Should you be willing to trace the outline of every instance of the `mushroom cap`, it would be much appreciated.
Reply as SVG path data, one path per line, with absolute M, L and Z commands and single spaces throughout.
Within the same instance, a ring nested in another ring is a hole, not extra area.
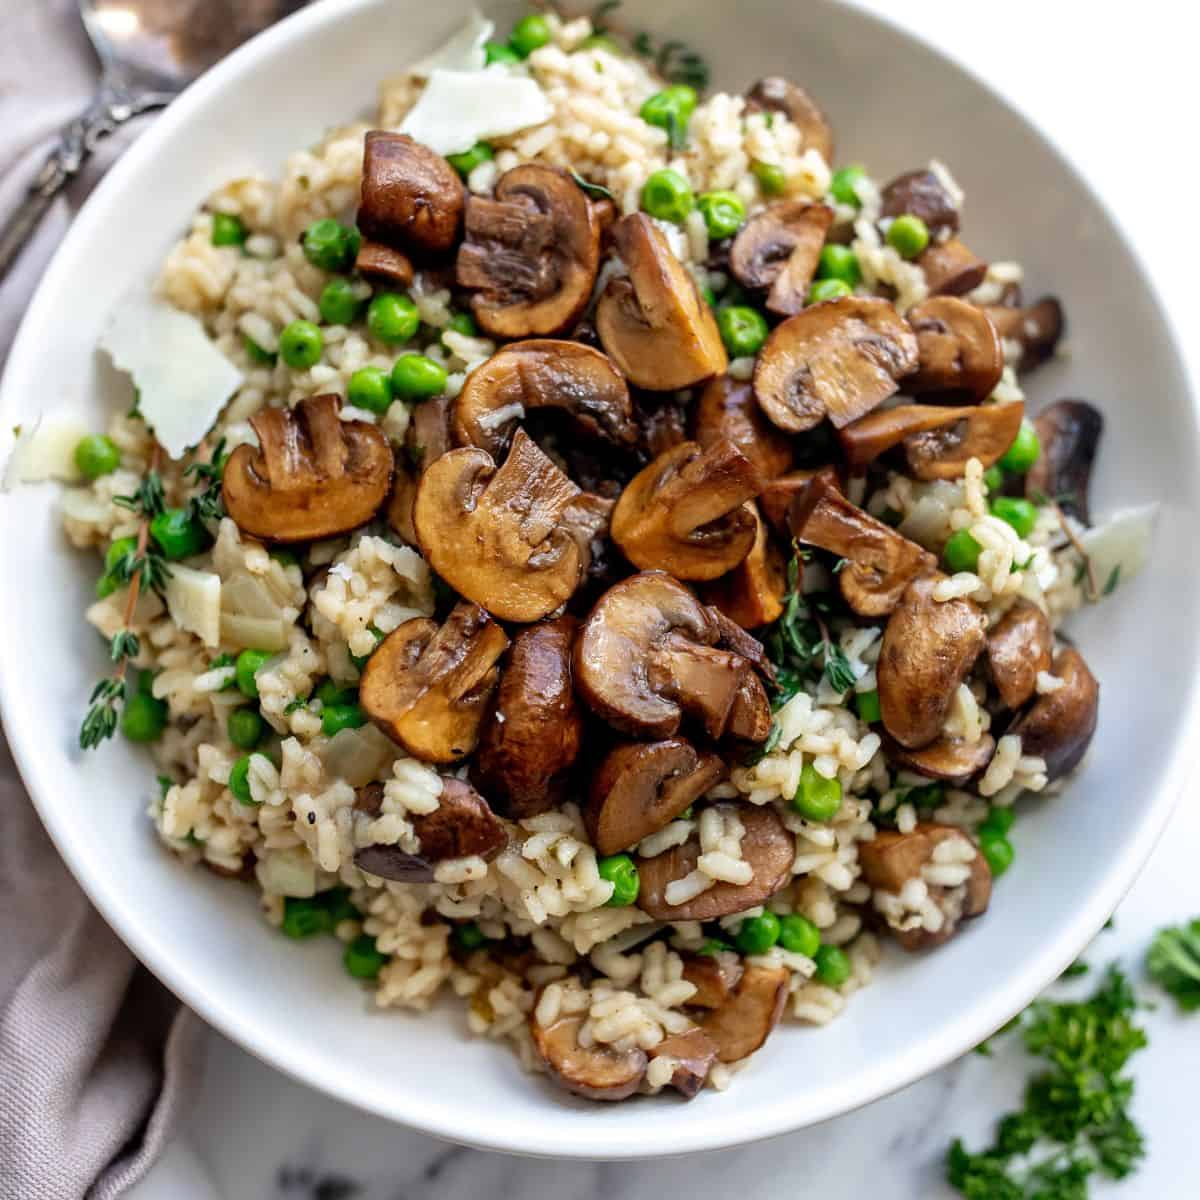
M 491 709 L 484 725 L 472 777 L 513 819 L 534 816 L 556 806 L 563 799 L 569 771 L 578 756 L 583 738 L 583 720 L 572 688 L 571 651 L 578 623 L 574 617 L 566 615 L 525 628 L 514 637 Z
M 882 190 L 880 216 L 884 218 L 893 218 L 906 213 L 921 218 L 934 238 L 957 231 L 959 227 L 959 214 L 953 197 L 933 170 L 926 168 L 905 173 L 893 180 Z
M 705 386 L 695 407 L 692 420 L 693 439 L 705 448 L 720 440 L 730 440 L 755 466 L 765 480 L 772 480 L 790 470 L 794 460 L 794 448 L 791 439 L 766 418 L 758 404 L 749 381 L 736 380 L 728 375 L 720 375 Z
M 729 440 L 718 441 L 703 449 L 697 442 L 685 442 L 659 456 L 627 484 L 612 514 L 611 537 L 634 565 L 646 570 L 662 569 L 683 580 L 707 580 L 723 575 L 748 555 L 754 543 L 756 526 L 754 513 L 747 504 L 761 488 L 763 480 L 751 461 Z
M 917 750 L 932 744 L 940 735 L 955 693 L 985 646 L 986 616 L 974 602 L 963 598 L 935 601 L 932 593 L 943 575 L 916 578 L 907 588 L 886 624 L 876 669 L 881 716 L 885 729 L 904 749 Z
M 988 632 L 986 643 L 987 660 L 991 676 L 1004 706 L 1012 711 L 1022 707 L 1035 693 L 1038 673 L 1051 669 L 1054 637 L 1048 618 L 1038 606 L 1020 598 Z
M 461 603 L 454 608 L 441 629 L 430 619 L 415 618 L 401 624 L 380 643 L 365 665 L 359 687 L 360 704 L 369 718 L 412 756 L 427 762 L 444 763 L 458 760 L 475 750 L 486 704 L 499 679 L 498 660 L 508 645 L 508 638 L 478 605 Z
M 892 613 L 910 582 L 935 570 L 938 560 L 930 553 L 853 504 L 845 497 L 831 468 L 816 474 L 794 501 L 788 519 L 795 540 L 831 552 L 847 561 L 837 577 L 844 598 L 856 614 L 875 618 Z
M 368 522 L 387 500 L 395 462 L 385 434 L 372 423 L 339 420 L 340 396 L 323 395 L 302 400 L 295 409 L 264 408 L 249 419 L 260 445 L 242 444 L 231 453 L 223 474 L 222 493 L 227 512 L 242 532 L 265 540 L 284 543 L 303 542 L 341 534 Z
M 416 546 L 416 535 L 413 523 L 413 510 L 415 503 L 417 481 L 409 472 L 397 466 L 395 472 L 391 492 L 388 499 L 385 514 L 388 525 L 405 543 L 411 546 Z
M 730 270 L 740 284 L 751 289 L 770 289 L 766 308 L 775 313 L 793 315 L 805 307 L 809 287 L 816 272 L 822 248 L 835 214 L 827 205 L 801 200 L 783 200 L 770 205 L 750 218 L 734 238 L 730 252 Z
M 763 111 L 783 113 L 801 130 L 804 148 L 816 148 L 828 165 L 834 162 L 834 137 L 832 128 L 827 118 L 815 101 L 804 88 L 782 77 L 772 76 L 759 80 L 746 95 L 746 109 L 748 113 Z
M 717 1045 L 701 1028 L 692 1028 L 681 1034 L 669 1035 L 649 1051 L 650 1058 L 654 1059 L 665 1056 L 673 1060 L 675 1065 L 670 1081 L 671 1086 L 689 1100 L 695 1097 L 703 1087 L 711 1067 L 717 1056 Z
M 507 345 L 469 374 L 459 394 L 452 402 L 451 424 L 454 441 L 458 446 L 477 446 L 497 458 L 507 447 L 517 423 L 532 409 L 557 409 L 568 415 L 579 433 L 620 446 L 632 446 L 638 436 L 632 417 L 632 405 L 625 380 L 604 353 L 577 342 L 551 339 L 532 339 Z
M 1054 354 L 1065 327 L 1065 319 L 1062 305 L 1056 297 L 1046 296 L 1026 308 L 1003 305 L 985 305 L 984 310 L 1002 339 L 1017 343 L 1022 349 L 1017 370 L 1024 372 L 1035 368 Z
M 562 520 L 563 512 L 580 491 L 523 431 L 518 429 L 507 459 L 498 469 L 486 451 L 472 447 L 450 450 L 427 468 L 418 485 L 414 521 L 420 549 L 428 562 L 455 590 L 503 620 L 532 623 L 563 605 L 580 582 L 582 562 L 578 543 Z
M 676 738 L 653 742 L 633 742 L 615 746 L 605 757 L 593 779 L 583 816 L 590 838 L 599 855 L 611 855 L 627 849 L 666 826 L 726 775 L 725 763 L 715 754 L 698 752 L 688 741 Z
M 584 571 L 584 581 L 573 597 L 573 603 L 594 601 L 598 589 L 606 588 L 627 572 L 609 537 L 614 500 L 585 490 L 564 509 L 562 520 L 578 544 Z
M 355 269 L 361 274 L 380 278 L 401 288 L 408 288 L 413 280 L 414 272 L 412 263 L 407 256 L 400 251 L 382 243 L 365 239 L 361 242 L 355 263 Z
M 989 734 L 983 734 L 976 742 L 970 743 L 960 738 L 943 737 L 919 750 L 908 750 L 890 738 L 885 738 L 884 749 L 890 763 L 924 776 L 961 786 L 987 767 L 995 750 L 995 739 Z
M 652 858 L 639 860 L 640 888 L 637 905 L 655 920 L 671 922 L 690 920 L 708 921 L 739 912 L 762 903 L 788 882 L 795 857 L 795 840 L 774 809 L 739 802 L 734 804 L 723 803 L 714 807 L 735 812 L 746 830 L 741 841 L 742 858 L 751 865 L 753 874 L 749 883 L 740 885 L 722 881 L 682 904 L 669 905 L 664 897 L 667 885 L 688 875 L 695 869 L 700 855 L 699 839 L 695 837 Z
M 1104 427 L 1104 418 L 1098 409 L 1082 399 L 1062 399 L 1048 406 L 1033 421 L 1041 447 L 1041 455 L 1026 474 L 1025 491 L 1030 498 L 1048 498 L 1055 501 L 1064 512 L 1073 515 L 1085 524 L 1090 524 L 1089 495 L 1090 476 Z
M 726 1004 L 704 1015 L 700 1022 L 701 1028 L 715 1044 L 718 1062 L 728 1063 L 741 1061 L 760 1048 L 781 1019 L 789 992 L 791 976 L 786 967 L 747 966 L 736 992 Z
M 772 623 L 783 614 L 783 599 L 787 591 L 786 565 L 782 551 L 770 535 L 755 505 L 751 505 L 755 515 L 756 528 L 755 539 L 749 554 L 728 573 L 703 586 L 704 599 L 743 629 L 754 629 Z
M 477 290 L 470 303 L 480 327 L 491 335 L 507 338 L 550 336 L 572 328 L 588 304 L 599 267 L 600 226 L 585 193 L 563 168 L 527 162 L 508 171 L 495 183 L 494 198 L 469 196 L 466 212 L 466 238 L 457 255 L 457 280 L 460 286 Z
M 982 400 L 989 396 L 1001 378 L 1004 358 L 996 329 L 984 310 L 954 296 L 934 296 L 913 307 L 907 314 L 907 319 L 918 339 L 918 370 L 906 380 L 906 391 L 962 394 Z
M 401 133 L 373 130 L 365 135 L 359 227 L 368 238 L 396 249 L 410 250 L 418 254 L 435 255 L 449 251 L 457 241 L 463 218 L 465 190 L 458 174 L 445 159 L 426 146 Z
M 422 473 L 451 448 L 450 413 L 450 399 L 443 394 L 418 403 L 413 407 L 406 437 L 406 446 L 416 465 L 418 473 Z
M 957 236 L 941 241 L 932 241 L 915 261 L 924 274 L 930 296 L 952 295 L 959 296 L 971 291 L 982 283 L 987 273 L 987 263 L 980 259 Z
M 712 954 L 682 956 L 682 967 L 681 978 L 693 984 L 696 990 L 687 1001 L 688 1006 L 715 1009 L 722 1007 L 730 999 L 743 975 L 744 965 L 740 956 L 731 951 L 718 951 Z
M 796 470 L 768 481 L 759 495 L 756 502 L 762 516 L 770 528 L 785 540 L 790 541 L 792 533 L 788 523 L 788 516 L 796 496 L 803 492 L 815 477 L 827 473 L 835 486 L 840 488 L 840 482 L 835 468 L 830 465 L 816 468 Z
M 1067 646 L 1057 654 L 1053 663 L 1053 673 L 1065 683 L 1058 690 L 1039 696 L 1008 732 L 1020 735 L 1022 754 L 1041 757 L 1045 760 L 1049 779 L 1056 779 L 1072 771 L 1081 761 L 1089 746 L 1095 731 L 1098 718 L 1099 685 L 1079 651 Z
M 636 1091 L 645 1073 L 647 1062 L 647 1054 L 637 1047 L 622 1051 L 598 1042 L 584 1048 L 579 1042 L 579 1033 L 584 1021 L 583 1016 L 561 1016 L 548 1026 L 538 1025 L 535 1015 L 530 1022 L 534 1046 L 547 1067 L 550 1078 L 571 1093 L 591 1100 L 614 1101 L 625 1099 Z
M 918 351 L 915 335 L 889 302 L 880 298 L 849 296 L 814 304 L 776 326 L 759 354 L 754 373 L 754 392 L 767 417 L 785 432 L 798 433 L 812 428 L 827 416 L 838 429 L 866 414 L 898 390 L 898 381 L 917 367 Z
M 596 307 L 596 328 L 605 349 L 631 383 L 651 391 L 670 391 L 686 388 L 725 371 L 728 360 L 713 313 L 700 294 L 690 274 L 672 252 L 664 234 L 646 214 L 638 213 L 621 218 L 612 229 L 616 250 L 628 271 L 628 276 L 610 279 Z

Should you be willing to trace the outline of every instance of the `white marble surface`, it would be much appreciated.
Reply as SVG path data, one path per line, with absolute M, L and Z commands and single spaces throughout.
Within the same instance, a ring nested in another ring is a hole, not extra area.
M 449 1200 L 501 1196 L 650 1200 L 664 1195 L 781 1197 L 801 1194 L 836 1200 L 873 1196 L 894 1200 L 935 1200 L 952 1195 L 941 1181 L 940 1155 L 956 1133 L 978 1145 L 996 1116 L 1019 1096 L 1022 1055 L 1010 1045 L 991 1060 L 972 1056 L 889 1098 L 823 1126 L 756 1146 L 677 1161 L 622 1165 L 523 1160 L 457 1148 L 380 1121 L 320 1096 L 271 1070 L 213 1033 L 208 1036 L 208 1069 L 201 1098 L 171 1151 L 134 1194 L 137 1200 L 397 1200 L 418 1196 Z M 1183 245 L 1164 209 L 1179 201 L 1186 220 L 1200 179 L 1184 117 L 1196 106 L 1191 7 L 1172 0 L 1145 0 L 1135 7 L 1065 1 L 1012 0 L 1000 7 L 941 0 L 869 0 L 864 5 L 904 21 L 960 56 L 1031 110 L 1102 189 L 1154 272 L 1182 330 L 1200 324 L 1194 232 Z M 1149 1159 L 1135 1178 L 1119 1188 L 1096 1187 L 1095 1195 L 1168 1198 L 1200 1195 L 1195 1139 L 1194 1086 L 1200 1071 L 1200 1017 L 1188 1026 L 1166 1005 L 1146 1016 L 1151 1047 L 1136 1059 L 1137 1116 L 1149 1133 Z M 1158 925 L 1200 912 L 1200 878 L 1193 867 L 1200 817 L 1189 794 L 1140 881 L 1087 956 L 1098 965 L 1119 957 L 1135 968 Z M 1014 211 L 1037 198 L 1014 185 Z M 1147 682 L 1166 665 L 1147 664 Z

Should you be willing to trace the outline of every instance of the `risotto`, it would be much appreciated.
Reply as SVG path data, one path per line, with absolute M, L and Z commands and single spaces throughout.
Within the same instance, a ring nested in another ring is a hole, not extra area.
M 206 200 L 166 259 L 154 294 L 105 346 L 140 388 L 131 409 L 72 449 L 81 482 L 62 501 L 66 537 L 103 560 L 89 621 L 110 643 L 115 671 L 96 687 L 80 739 L 89 748 L 117 732 L 149 747 L 159 778 L 148 813 L 165 847 L 184 862 L 251 885 L 278 936 L 337 938 L 346 970 L 382 1009 L 425 1010 L 443 995 L 461 999 L 471 1032 L 511 1043 L 526 1068 L 591 1099 L 726 1087 L 782 1019 L 823 1026 L 870 980 L 887 939 L 921 953 L 968 929 L 1013 861 L 1015 804 L 1025 793 L 1053 793 L 1082 759 L 1097 723 L 1099 684 L 1058 625 L 1135 570 L 1138 539 L 1091 523 L 1086 488 L 1103 420 L 1078 399 L 1026 415 L 1022 376 L 1058 351 L 1064 316 L 1056 299 L 1024 305 L 1017 262 L 982 262 L 959 236 L 964 192 L 936 159 L 882 186 L 861 166 L 837 164 L 830 124 L 802 87 L 780 78 L 705 96 L 706 65 L 679 47 L 540 12 L 521 20 L 503 44 L 481 17 L 433 57 L 384 84 L 374 123 L 341 125 L 287 160 L 279 177 L 235 178 Z M 137 331 L 151 325 L 194 347 L 191 395 L 155 371 Z

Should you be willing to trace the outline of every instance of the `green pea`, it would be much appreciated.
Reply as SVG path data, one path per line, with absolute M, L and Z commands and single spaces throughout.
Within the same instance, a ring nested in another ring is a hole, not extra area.
M 861 281 L 861 271 L 856 253 L 850 246 L 832 243 L 823 247 L 820 253 L 817 274 L 821 279 L 840 279 L 853 288 Z
M 300 565 L 300 561 L 296 553 L 289 549 L 282 547 L 276 547 L 270 551 L 269 557 L 286 568 Z
M 163 701 L 155 698 L 140 688 L 132 693 L 127 690 L 119 724 L 123 734 L 131 742 L 143 743 L 157 740 L 165 729 L 168 717 L 168 705 Z
M 330 679 L 324 679 L 317 687 L 313 694 L 315 699 L 319 700 L 324 707 L 339 705 L 352 704 L 357 702 L 357 692 L 355 688 L 342 686 Z
M 477 142 L 474 146 L 464 152 L 447 156 L 447 160 L 462 177 L 467 177 L 474 168 L 485 162 L 490 161 L 495 157 L 492 148 L 487 142 Z
M 1031 501 L 1018 497 L 998 496 L 990 502 L 989 509 L 992 514 L 1009 524 L 1021 538 L 1025 538 L 1032 532 L 1037 520 L 1037 508 Z
M 264 733 L 265 723 L 261 715 L 256 709 L 249 707 L 243 707 L 232 710 L 227 721 L 227 735 L 233 744 L 242 749 L 251 750 L 258 744 Z
M 319 893 L 315 898 L 320 907 L 330 915 L 332 927 L 345 920 L 356 920 L 362 915 L 351 901 L 349 891 L 346 887 L 338 886 Z
M 640 880 L 637 866 L 628 854 L 616 854 L 599 859 L 598 870 L 600 877 L 614 884 L 613 892 L 609 899 L 605 902 L 607 906 L 627 906 L 633 904 L 637 898 L 640 888 Z
M 248 774 L 251 764 L 252 754 L 246 754 L 237 759 L 231 768 L 227 784 L 229 791 L 239 803 L 249 806 L 254 806 L 257 802 L 253 799 L 248 778 Z
M 245 649 L 238 654 L 235 664 L 237 688 L 248 698 L 257 699 L 259 694 L 255 674 L 274 656 L 271 651 L 256 649 Z
M 782 194 L 785 190 L 787 185 L 786 175 L 782 167 L 776 164 L 753 160 L 751 164 L 751 172 L 755 177 L 763 194 L 769 196 Z
M 367 718 L 358 703 L 332 705 L 324 708 L 322 714 L 322 732 L 327 736 L 332 736 L 344 729 L 350 729 L 359 728 L 365 725 Z
M 851 965 L 847 955 L 840 947 L 821 945 L 813 956 L 816 964 L 816 978 L 825 985 L 834 988 L 839 987 L 847 981 L 851 974 Z
M 243 335 L 243 346 L 248 357 L 254 365 L 274 366 L 279 356 L 275 353 L 267 350 L 247 335 Z
M 861 202 L 856 189 L 856 185 L 867 178 L 866 170 L 861 165 L 849 165 L 834 172 L 831 180 L 830 191 L 835 200 L 842 204 L 848 205 L 856 209 L 861 208 Z
M 736 946 L 743 955 L 760 955 L 765 953 L 779 941 L 781 930 L 781 922 L 775 914 L 765 910 L 761 915 L 745 919 L 741 924 L 735 939 Z
M 482 947 L 488 940 L 475 922 L 467 922 L 453 927 L 452 938 L 458 947 L 464 950 L 471 951 Z
M 807 299 L 810 304 L 814 304 L 829 300 L 851 295 L 853 291 L 852 287 L 844 280 L 836 278 L 817 279 L 811 284 Z
M 151 520 L 149 530 L 150 534 L 168 560 L 175 561 L 201 553 L 210 543 L 209 535 L 202 522 L 185 509 L 177 508 L 166 508 Z
M 396 361 L 391 374 L 391 386 L 395 396 L 415 400 L 423 400 L 442 394 L 447 384 L 448 375 L 444 366 L 423 355 L 414 354 L 403 356 Z
M 229 246 L 240 246 L 247 240 L 248 232 L 244 224 L 237 215 L 217 212 L 212 215 L 212 223 L 211 244 L 216 247 Z
M 642 105 L 639 114 L 646 123 L 666 130 L 673 136 L 672 145 L 676 144 L 675 139 L 684 136 L 687 126 L 696 106 L 698 97 L 694 88 L 681 84 L 671 86 L 649 97 Z
M 447 323 L 446 329 L 460 334 L 464 336 L 473 337 L 477 336 L 479 331 L 476 321 L 469 312 L 458 312 Z
M 735 948 L 720 939 L 709 937 L 704 941 L 696 952 L 700 956 L 712 956 L 719 953 L 732 951 Z
M 319 300 L 319 307 L 322 319 L 329 325 L 348 325 L 354 322 L 362 308 L 362 302 L 356 294 L 354 286 L 348 278 L 338 276 L 332 279 L 323 288 Z
M 815 956 L 820 945 L 820 936 L 818 928 L 809 919 L 799 914 L 790 914 L 780 918 L 780 943 L 787 952 L 800 954 L 811 959 Z
M 388 344 L 401 344 L 411 339 L 417 332 L 420 322 L 419 312 L 415 303 L 409 296 L 392 292 L 384 292 L 375 296 L 370 303 L 367 316 L 368 327 L 373 337 Z
M 993 877 L 1001 877 L 1011 866 L 1015 857 L 1015 851 L 1010 841 L 1004 834 L 990 830 L 980 830 L 980 847 Z
M 1013 442 L 999 461 L 1000 467 L 1015 474 L 1025 474 L 1036 463 L 1041 453 L 1040 441 L 1034 425 L 1027 419 L 1023 419 L 1019 430 Z
M 368 366 L 356 370 L 350 377 L 347 388 L 347 398 L 350 405 L 380 414 L 385 413 L 392 403 L 393 398 L 390 374 L 384 369 L 374 366 Z
M 705 285 L 700 288 L 701 297 L 710 308 L 715 308 L 717 304 L 717 298 L 711 287 Z
M 792 800 L 792 807 L 809 821 L 826 822 L 832 819 L 839 809 L 842 801 L 842 787 L 838 778 L 828 779 L 819 773 L 811 762 L 802 767 L 799 786 Z
M 485 65 L 490 65 L 494 63 L 509 64 L 515 64 L 521 62 L 521 56 L 508 45 L 489 41 L 485 46 Z
M 296 320 L 285 327 L 280 336 L 279 352 L 285 364 L 295 370 L 304 370 L 310 368 L 318 363 L 323 351 L 323 335 L 317 325 L 305 320 Z
M 983 481 L 989 493 L 996 493 L 1000 491 L 1004 484 L 1004 471 L 997 465 L 993 465 L 984 472 Z
M 137 549 L 137 539 L 131 535 L 114 540 L 110 545 L 105 556 L 105 568 L 107 572 L 115 572 L 120 563 L 130 554 L 135 554 Z
M 704 193 L 698 198 L 697 206 L 704 218 L 709 235 L 714 239 L 721 239 L 729 237 L 736 233 L 746 219 L 746 211 L 742 200 L 733 191 L 715 191 Z
M 298 940 L 305 939 L 321 933 L 332 932 L 332 922 L 330 913 L 314 898 L 284 897 L 284 916 L 281 928 L 284 935 Z
M 869 724 L 877 722 L 881 719 L 881 710 L 879 696 L 877 689 L 868 691 L 855 693 L 855 702 L 858 715 L 861 720 Z
M 922 219 L 910 213 L 904 213 L 894 218 L 887 230 L 886 240 L 904 259 L 915 259 L 928 245 L 930 236 L 928 228 Z
M 345 272 L 353 266 L 361 244 L 361 236 L 357 229 L 343 225 L 334 219 L 326 218 L 312 223 L 305 232 L 302 239 L 302 249 L 308 261 L 319 268 L 334 273 Z
M 757 310 L 747 306 L 730 305 L 717 310 L 717 324 L 723 343 L 732 357 L 753 356 L 766 341 L 769 332 L 766 320 Z
M 682 175 L 672 169 L 664 168 L 653 173 L 647 178 L 641 193 L 641 207 L 652 217 L 676 223 L 682 223 L 692 211 L 695 205 L 695 199 L 689 184 Z
M 83 437 L 77 444 L 74 451 L 74 462 L 81 474 L 89 480 L 94 480 L 115 471 L 120 466 L 120 451 L 110 437 L 100 434 L 94 434 Z
M 960 530 L 951 535 L 945 544 L 942 556 L 947 569 L 952 573 L 965 572 L 974 572 L 978 565 L 978 561 L 982 548 L 979 542 L 966 530 Z
M 121 585 L 112 575 L 105 573 L 97 579 L 95 587 L 95 592 L 97 600 L 102 600 L 113 594 Z
M 382 967 L 389 961 L 389 956 L 384 954 L 377 949 L 375 938 L 366 934 L 362 934 L 347 945 L 343 953 L 343 962 L 346 970 L 352 977 L 365 980 L 377 978 Z
M 918 809 L 934 809 L 941 806 L 944 801 L 944 786 L 938 782 L 931 783 L 911 788 L 904 795 L 903 799 Z
M 992 806 L 980 828 L 980 833 L 987 831 L 1003 836 L 1007 835 L 1015 822 L 1015 810 L 1010 806 Z
M 602 33 L 594 33 L 583 40 L 578 46 L 578 50 L 601 49 L 617 57 L 628 57 L 627 53 L 624 47 L 608 34 Z
M 552 31 L 548 19 L 540 13 L 531 13 L 517 22 L 510 35 L 509 44 L 513 51 L 523 59 L 535 50 L 549 43 L 552 37 Z

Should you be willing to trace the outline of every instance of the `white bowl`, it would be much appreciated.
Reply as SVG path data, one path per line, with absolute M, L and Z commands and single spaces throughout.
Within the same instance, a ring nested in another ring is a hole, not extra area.
M 881 179 L 939 156 L 967 189 L 966 237 L 982 255 L 1022 260 L 1032 296 L 1052 290 L 1066 302 L 1072 355 L 1030 377 L 1033 403 L 1072 393 L 1097 401 L 1109 421 L 1093 490 L 1096 509 L 1161 500 L 1157 555 L 1143 575 L 1072 625 L 1103 686 L 1100 729 L 1086 767 L 1064 796 L 1029 804 L 1016 829 L 1017 858 L 984 920 L 929 957 L 895 957 L 827 1030 L 782 1027 L 726 1096 L 707 1092 L 688 1106 L 666 1099 L 602 1106 L 572 1100 L 522 1072 L 508 1048 L 469 1038 L 456 1003 L 423 1017 L 371 1013 L 339 967 L 331 942 L 297 946 L 263 925 L 249 891 L 181 866 L 157 845 L 143 810 L 155 786 L 150 762 L 119 739 L 85 757 L 74 741 L 89 686 L 104 670 L 103 648 L 82 620 L 96 568 L 65 549 L 52 486 L 22 489 L 0 501 L 5 586 L 0 591 L 0 697 L 10 742 L 35 803 L 64 858 L 112 926 L 151 969 L 213 1025 L 275 1066 L 339 1098 L 436 1135 L 510 1152 L 601 1158 L 641 1157 L 728 1146 L 805 1126 L 886 1094 L 959 1055 L 1007 1020 L 1076 955 L 1114 908 L 1150 852 L 1182 783 L 1184 739 L 1195 709 L 1200 597 L 1193 533 L 1198 526 L 1197 415 L 1170 332 L 1144 272 L 1096 197 L 1032 125 L 971 75 L 896 28 L 841 3 L 625 1 L 623 17 L 695 43 L 716 67 L 716 83 L 737 91 L 771 71 L 800 79 L 831 112 L 844 160 L 864 160 Z M 376 82 L 429 49 L 465 12 L 469 1 L 324 0 L 256 40 L 201 80 L 125 155 L 79 216 L 26 315 L 0 394 L 2 428 L 57 410 L 81 413 L 98 429 L 121 393 L 94 345 L 109 308 L 137 280 L 149 281 L 196 206 L 222 180 L 255 170 L 276 171 L 287 153 L 371 105 Z M 509 4 L 494 7 L 502 28 L 518 11 Z

